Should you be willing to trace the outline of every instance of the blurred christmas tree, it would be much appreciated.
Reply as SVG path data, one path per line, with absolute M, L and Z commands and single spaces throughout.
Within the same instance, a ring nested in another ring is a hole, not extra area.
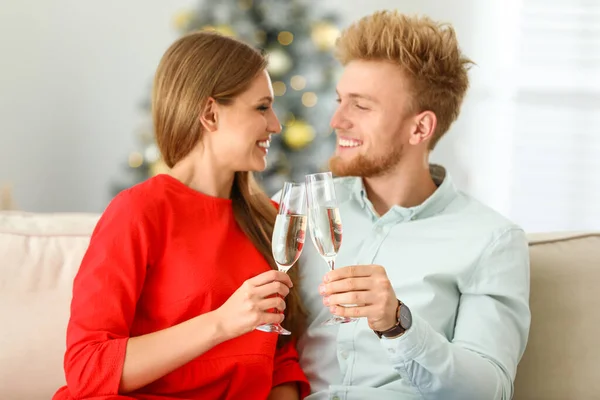
M 335 41 L 339 34 L 336 16 L 322 10 L 319 2 L 311 0 L 227 0 L 217 1 L 201 0 L 194 10 L 180 12 L 174 19 L 174 25 L 181 34 L 199 30 L 213 30 L 242 40 L 265 51 L 269 58 L 269 69 L 276 97 L 274 108 L 283 126 L 282 134 L 273 137 L 268 157 L 268 169 L 256 176 L 269 195 L 279 190 L 285 180 L 302 181 L 305 175 L 325 169 L 327 161 L 335 146 L 335 138 L 328 123 L 335 106 L 335 76 L 338 70 L 332 52 Z M 124 189 L 149 177 L 167 170 L 161 161 L 154 141 L 151 122 L 139 134 L 142 150 L 131 153 L 128 160 L 127 172 L 113 190 L 113 195 Z M 150 115 L 150 97 L 143 105 Z

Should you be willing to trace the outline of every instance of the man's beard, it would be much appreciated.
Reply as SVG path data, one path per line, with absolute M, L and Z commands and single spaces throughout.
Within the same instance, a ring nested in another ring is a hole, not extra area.
M 340 156 L 335 155 L 330 158 L 329 163 L 329 167 L 332 173 L 337 176 L 357 176 L 369 178 L 380 176 L 385 174 L 395 167 L 400 161 L 402 157 L 404 148 L 403 144 L 394 144 L 389 152 L 381 156 L 369 156 L 361 154 L 351 158 L 345 159 Z

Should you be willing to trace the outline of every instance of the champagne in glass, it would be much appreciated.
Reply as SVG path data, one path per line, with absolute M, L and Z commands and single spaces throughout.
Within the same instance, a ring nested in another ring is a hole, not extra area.
M 279 270 L 286 273 L 300 257 L 304 244 L 307 221 L 306 215 L 296 214 L 278 214 L 275 223 L 273 237 L 272 249 L 274 258 Z
M 286 182 L 283 187 L 281 194 L 279 206 L 279 211 L 275 223 L 272 238 L 272 253 L 278 270 L 286 273 L 297 261 L 301 254 L 304 245 L 307 221 L 306 210 L 306 192 L 303 184 Z M 278 324 L 265 324 L 257 327 L 256 329 L 266 332 L 275 332 L 284 335 L 289 335 L 292 333 L 287 330 Z
M 329 265 L 330 270 L 334 270 L 334 262 L 340 247 L 342 239 L 342 229 L 339 211 L 337 207 L 329 207 L 317 206 L 310 209 L 310 230 L 313 243 L 321 255 Z
M 342 242 L 342 225 L 336 197 L 333 178 L 331 172 L 314 174 L 306 176 L 306 185 L 309 221 L 309 228 L 312 240 L 318 252 L 327 263 L 330 270 L 334 270 L 336 257 Z M 346 317 L 340 317 L 334 315 L 322 324 L 327 325 L 332 325 L 350 322 L 357 319 Z M 339 305 L 347 307 L 354 305 Z

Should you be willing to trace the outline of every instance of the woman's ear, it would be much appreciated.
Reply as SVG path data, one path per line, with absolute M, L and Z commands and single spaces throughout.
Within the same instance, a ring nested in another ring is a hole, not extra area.
M 201 113 L 200 117 L 201 123 L 204 129 L 209 132 L 213 132 L 217 130 L 218 124 L 218 103 L 211 97 L 209 97 L 204 108 Z

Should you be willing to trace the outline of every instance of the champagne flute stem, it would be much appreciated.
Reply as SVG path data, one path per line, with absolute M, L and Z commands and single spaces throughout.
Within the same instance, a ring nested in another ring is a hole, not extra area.
M 329 270 L 332 271 L 333 271 L 335 266 L 335 262 L 332 258 L 331 260 L 328 260 L 327 263 L 329 267 Z

